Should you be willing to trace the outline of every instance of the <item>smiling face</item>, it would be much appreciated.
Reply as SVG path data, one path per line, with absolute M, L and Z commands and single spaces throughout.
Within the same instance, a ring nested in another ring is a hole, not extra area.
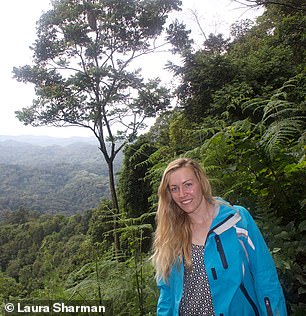
M 188 214 L 191 214 L 198 211 L 205 201 L 199 181 L 196 176 L 192 168 L 186 167 L 182 167 L 172 172 L 169 177 L 169 189 L 171 196 L 174 201 L 182 210 Z

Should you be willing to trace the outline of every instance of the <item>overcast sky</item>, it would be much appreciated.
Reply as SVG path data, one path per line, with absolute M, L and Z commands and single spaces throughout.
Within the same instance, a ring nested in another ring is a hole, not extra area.
M 12 71 L 13 67 L 23 66 L 31 63 L 32 52 L 28 47 L 35 41 L 36 35 L 36 22 L 44 11 L 45 13 L 50 7 L 49 0 L 11 0 L 1 2 L 1 7 L 2 15 L 0 21 L 0 25 L 2 45 L 0 59 L 0 84 L 1 88 L 0 111 L 0 135 L 46 135 L 58 137 L 83 136 L 93 136 L 90 132 L 83 128 L 54 128 L 25 126 L 16 119 L 14 112 L 22 108 L 31 105 L 34 98 L 34 90 L 32 86 L 17 82 L 13 77 Z M 231 0 L 183 0 L 183 10 L 177 18 L 184 19 L 184 21 L 192 31 L 192 37 L 198 39 L 197 45 L 200 46 L 204 40 L 199 28 L 195 25 L 191 10 L 196 11 L 202 27 L 207 35 L 210 33 L 228 35 L 230 25 L 236 21 L 241 19 L 252 18 L 261 13 L 260 11 L 247 11 Z M 159 67 L 155 65 L 151 68 L 146 68 L 148 77 L 154 77 L 159 76 L 162 70 L 162 62 Z

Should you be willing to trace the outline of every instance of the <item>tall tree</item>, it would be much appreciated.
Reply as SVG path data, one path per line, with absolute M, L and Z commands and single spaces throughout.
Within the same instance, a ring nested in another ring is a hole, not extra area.
M 152 193 L 150 185 L 145 179 L 146 173 L 149 167 L 146 163 L 142 163 L 156 150 L 156 147 L 149 136 L 147 135 L 142 135 L 132 144 L 125 147 L 123 165 L 121 170 L 118 188 L 119 189 L 122 206 L 128 217 L 135 217 L 140 216 L 148 211 L 150 207 L 148 199 Z M 137 191 L 137 200 L 134 195 Z
M 156 44 L 166 30 L 165 24 L 170 11 L 180 9 L 181 0 L 157 0 L 153 1 L 135 0 L 52 0 L 53 8 L 41 16 L 37 24 L 37 39 L 32 47 L 34 64 L 13 69 L 15 78 L 19 81 L 34 84 L 36 97 L 32 105 L 16 112 L 17 118 L 26 125 L 39 126 L 78 126 L 90 129 L 98 140 L 100 149 L 108 166 L 111 197 L 116 215 L 119 211 L 118 201 L 115 186 L 113 166 L 115 157 L 126 143 L 134 140 L 139 130 L 145 126 L 144 120 L 149 117 L 153 117 L 168 106 L 170 102 L 169 91 L 160 85 L 159 78 L 145 81 L 141 74 L 141 69 L 134 70 L 134 61 L 144 55 L 154 52 L 165 45 L 165 41 L 161 41 L 160 47 Z M 177 21 L 168 28 L 167 41 L 175 40 L 175 30 L 182 32 L 181 26 Z

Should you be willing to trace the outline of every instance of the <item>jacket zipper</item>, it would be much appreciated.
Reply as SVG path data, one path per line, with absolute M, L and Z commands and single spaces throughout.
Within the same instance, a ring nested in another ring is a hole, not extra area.
M 228 267 L 228 265 L 225 254 L 219 235 L 215 235 L 215 239 L 217 247 L 217 249 L 219 253 L 222 263 L 224 269 L 227 269 Z
M 242 292 L 252 307 L 256 316 L 259 316 L 260 315 L 258 309 L 256 305 L 252 299 L 247 291 L 247 290 L 243 284 L 242 282 L 240 285 L 240 288 Z
M 264 297 L 264 301 L 267 312 L 267 315 L 269 316 L 273 316 L 273 314 L 271 306 L 269 297 Z
M 212 275 L 214 280 L 217 280 L 217 276 L 216 269 L 215 268 L 211 268 Z
M 223 266 L 226 270 L 228 267 L 228 265 L 223 247 L 220 239 L 219 235 L 215 235 L 215 239 L 217 247 L 222 263 Z M 214 229 L 215 229 L 222 225 L 226 222 L 232 217 L 235 215 L 233 214 L 231 214 L 228 216 L 222 221 L 209 230 L 205 243 L 205 246 L 209 236 L 213 233 L 214 233 Z

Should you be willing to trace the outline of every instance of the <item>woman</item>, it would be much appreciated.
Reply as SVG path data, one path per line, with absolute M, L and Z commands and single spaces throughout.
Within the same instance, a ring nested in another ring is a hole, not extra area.
M 157 308 L 157 315 L 213 315 L 222 316 L 269 315 L 287 315 L 283 294 L 272 258 L 261 234 L 251 216 L 245 208 L 238 206 L 231 206 L 225 202 L 212 196 L 210 184 L 203 170 L 196 161 L 186 158 L 181 158 L 170 163 L 164 172 L 159 189 L 159 203 L 157 213 L 157 223 L 152 260 L 156 270 L 157 281 L 160 292 Z

